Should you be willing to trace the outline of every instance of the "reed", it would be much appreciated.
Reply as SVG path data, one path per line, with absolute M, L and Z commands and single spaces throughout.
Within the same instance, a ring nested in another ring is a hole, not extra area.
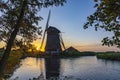
M 65 52 L 61 54 L 60 53 L 60 57 L 69 57 L 67 58 L 71 57 L 75 57 L 86 56 L 95 56 L 96 53 L 94 52 L 68 52 L 70 53 Z
M 107 52 L 103 53 L 99 53 L 96 55 L 97 57 L 98 58 L 110 60 L 119 60 L 120 62 L 120 53 L 118 52 L 108 53 L 110 52 Z

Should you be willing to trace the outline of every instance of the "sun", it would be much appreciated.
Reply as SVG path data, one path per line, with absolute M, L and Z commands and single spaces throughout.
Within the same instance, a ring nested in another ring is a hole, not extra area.
M 40 46 L 37 46 L 36 49 L 38 51 L 45 52 L 45 49 L 44 48 L 40 49 Z
M 36 47 L 36 51 L 37 49 L 39 52 L 40 48 L 41 47 Z
M 45 49 L 41 48 L 43 49 L 40 49 L 41 52 L 45 52 Z

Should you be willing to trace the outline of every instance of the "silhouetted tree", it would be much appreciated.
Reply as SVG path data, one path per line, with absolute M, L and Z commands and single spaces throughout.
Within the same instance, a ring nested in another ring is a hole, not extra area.
M 96 31 L 98 28 L 102 28 L 106 30 L 107 31 L 109 31 L 113 33 L 114 35 L 110 38 L 111 37 L 107 37 L 102 40 L 104 46 L 105 45 L 112 46 L 114 45 L 120 48 L 120 0 L 94 0 L 96 3 L 94 7 L 96 8 L 96 10 L 93 14 L 88 17 L 87 18 L 88 23 L 87 21 L 84 26 L 85 29 L 89 27 L 90 26 L 94 26 L 95 28 Z
M 18 38 L 19 36 L 19 34 L 22 38 L 26 38 L 30 40 L 33 40 L 37 34 L 36 32 L 38 31 L 39 33 L 38 26 L 38 21 L 42 18 L 38 16 L 38 12 L 39 12 L 41 8 L 45 7 L 46 8 L 50 6 L 55 6 L 64 5 L 62 4 L 66 1 L 64 0 L 0 0 L 0 9 L 1 13 L 0 20 L 0 35 L 3 35 L 1 36 L 0 36 L 0 40 L 6 41 L 7 43 L 6 48 L 3 55 L 2 59 L 0 61 L 0 74 L 2 74 L 7 61 L 9 57 L 10 52 L 15 39 L 18 34 Z
M 25 53 L 27 53 L 30 48 L 32 48 L 33 44 L 27 39 L 28 40 L 19 39 L 21 40 L 15 40 L 13 48 L 19 48 L 23 53 L 23 57 Z

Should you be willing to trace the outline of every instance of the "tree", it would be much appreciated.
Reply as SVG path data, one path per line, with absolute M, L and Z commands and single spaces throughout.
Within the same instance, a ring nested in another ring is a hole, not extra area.
M 38 25 L 38 21 L 42 18 L 38 16 L 38 12 L 39 12 L 41 8 L 45 7 L 46 8 L 50 6 L 56 6 L 63 5 L 65 2 L 65 0 L 0 0 L 0 10 L 2 14 L 1 13 L 0 20 L 0 35 L 3 35 L 0 38 L 0 40 L 5 40 L 7 43 L 6 48 L 3 55 L 2 59 L 0 61 L 0 74 L 2 74 L 5 66 L 10 54 L 11 49 L 17 35 L 18 37 L 21 36 L 22 38 L 26 38 L 30 40 L 35 39 L 33 38 L 37 35 L 36 32 L 39 28 L 37 27 Z
M 106 30 L 107 31 L 112 32 L 114 35 L 111 37 L 107 37 L 102 40 L 103 45 L 112 46 L 116 46 L 120 48 L 120 0 L 94 0 L 96 3 L 94 7 L 96 8 L 96 10 L 93 14 L 88 17 L 87 16 L 87 21 L 84 26 L 85 29 L 91 26 L 94 26 L 96 31 L 99 29 L 97 28 L 102 28 Z
M 17 48 L 21 51 L 22 51 L 23 56 L 22 54 L 23 58 L 25 55 L 25 53 L 27 53 L 29 49 L 30 49 L 34 46 L 31 41 L 28 40 L 30 39 L 25 40 L 21 39 L 19 40 L 15 40 L 14 45 L 13 43 L 13 48 Z M 35 48 L 34 47 L 34 49 L 35 49 Z

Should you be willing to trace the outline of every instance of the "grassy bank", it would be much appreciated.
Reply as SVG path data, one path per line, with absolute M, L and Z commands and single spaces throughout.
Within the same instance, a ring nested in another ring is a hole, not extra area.
M 10 76 L 8 75 L 12 74 L 16 67 L 16 65 L 20 63 L 20 59 L 22 56 L 22 55 L 21 51 L 11 51 L 11 53 L 7 63 L 4 71 L 5 77 Z
M 95 56 L 96 53 L 94 52 L 74 52 L 68 53 L 64 52 L 66 53 L 60 54 L 60 57 L 67 58 L 72 57 L 72 58 L 76 57 L 85 56 Z
M 0 51 L 0 59 L 2 57 L 3 51 Z
M 5 73 L 9 74 L 13 72 L 14 68 L 16 65 L 17 64 L 19 64 L 20 60 L 20 59 L 22 56 L 21 51 L 12 51 L 8 60 L 6 70 L 5 68 Z
M 111 52 L 106 52 L 104 53 L 99 53 L 95 56 L 97 56 L 97 58 L 110 60 L 119 60 L 120 62 L 120 53 L 114 53 L 116 52 L 110 53 Z
M 69 52 L 65 52 L 57 55 L 56 54 L 54 55 L 53 53 L 53 56 L 56 56 L 60 58 L 73 58 L 83 56 L 95 56 L 97 54 L 94 52 L 71 52 L 67 53 Z M 48 57 L 52 57 L 51 54 L 47 54 L 41 53 L 42 54 L 38 53 L 27 53 L 26 56 L 29 57 L 34 57 L 43 58 Z

